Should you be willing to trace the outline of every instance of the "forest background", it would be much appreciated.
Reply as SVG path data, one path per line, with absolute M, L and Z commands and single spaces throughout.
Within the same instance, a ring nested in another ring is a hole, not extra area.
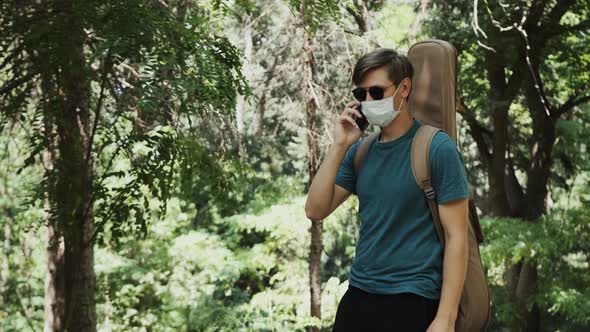
M 352 98 L 351 73 L 357 58 L 381 46 L 405 53 L 415 42 L 434 37 L 451 42 L 458 50 L 458 145 L 467 165 L 472 192 L 478 204 L 486 241 L 480 248 L 492 295 L 492 331 L 590 331 L 590 161 L 587 154 L 590 134 L 590 4 L 589 0 L 421 1 L 387 0 L 191 1 L 175 0 L 25 0 L 0 2 L 0 331 L 330 331 L 339 300 L 346 289 L 359 227 L 355 197 L 322 223 L 311 223 L 304 215 L 305 192 L 332 140 L 332 122 Z

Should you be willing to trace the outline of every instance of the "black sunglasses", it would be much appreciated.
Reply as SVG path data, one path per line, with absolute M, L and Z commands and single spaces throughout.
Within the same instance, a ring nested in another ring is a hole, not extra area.
M 352 90 L 352 92 L 355 98 L 359 101 L 365 101 L 367 96 L 367 90 L 371 96 L 374 100 L 379 100 L 383 99 L 384 94 L 384 90 L 395 84 L 391 84 L 391 85 L 383 87 L 378 86 L 374 86 L 367 88 L 356 88 Z

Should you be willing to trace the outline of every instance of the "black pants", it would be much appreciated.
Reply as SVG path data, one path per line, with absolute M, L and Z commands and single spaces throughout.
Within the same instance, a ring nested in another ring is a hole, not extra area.
M 350 285 L 339 304 L 332 332 L 363 332 L 376 331 L 425 332 L 435 317 L 438 309 L 439 300 L 434 300 L 411 293 L 405 293 L 389 295 L 373 294 L 369 293 Z

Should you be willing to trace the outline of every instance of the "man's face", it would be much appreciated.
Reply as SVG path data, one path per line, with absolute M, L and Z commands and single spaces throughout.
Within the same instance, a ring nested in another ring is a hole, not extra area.
M 389 79 L 387 71 L 384 66 L 370 71 L 365 74 L 363 79 L 358 87 L 366 89 L 370 88 L 375 86 L 384 88 L 383 99 L 393 96 L 398 86 L 393 84 L 393 82 Z M 401 85 L 394 98 L 394 104 L 399 106 L 401 99 L 405 98 L 409 95 L 410 84 L 408 79 L 404 79 L 400 82 L 400 86 Z M 370 93 L 367 93 L 366 101 L 374 100 Z

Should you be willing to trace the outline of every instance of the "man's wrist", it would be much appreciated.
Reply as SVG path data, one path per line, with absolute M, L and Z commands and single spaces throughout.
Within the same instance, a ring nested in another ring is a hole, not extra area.
M 457 312 L 442 311 L 438 311 L 436 317 L 437 318 L 450 321 L 450 322 L 454 322 L 456 320 L 457 316 Z
M 334 146 L 348 147 L 352 144 L 350 144 L 345 141 L 334 140 L 333 143 Z
M 346 151 L 350 148 L 351 144 L 336 142 L 334 142 L 331 147 L 333 150 L 338 151 Z

